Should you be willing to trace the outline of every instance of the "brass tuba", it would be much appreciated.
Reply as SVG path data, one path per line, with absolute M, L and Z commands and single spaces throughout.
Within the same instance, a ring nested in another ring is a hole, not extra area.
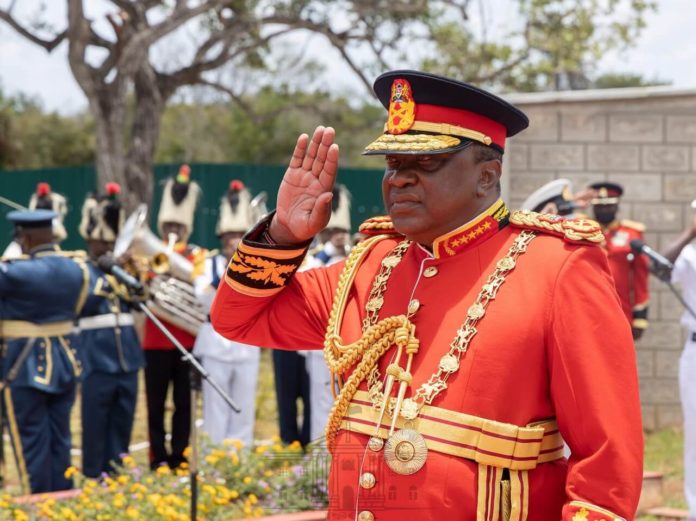
M 142 260 L 155 275 L 147 284 L 151 298 L 146 304 L 155 315 L 172 323 L 195 336 L 207 318 L 207 314 L 203 306 L 196 297 L 193 286 L 194 265 L 185 257 L 175 252 L 149 229 L 147 221 L 148 208 L 142 203 L 126 220 L 116 240 L 113 255 L 118 258 L 128 251 L 135 258 Z

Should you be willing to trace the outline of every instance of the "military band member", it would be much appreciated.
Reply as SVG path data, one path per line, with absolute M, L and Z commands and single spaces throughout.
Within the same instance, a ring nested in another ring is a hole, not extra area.
M 597 223 L 524 212 L 510 212 L 499 198 L 502 153 L 507 139 L 529 125 L 525 114 L 494 95 L 454 80 L 413 71 L 394 71 L 377 78 L 374 91 L 389 113 L 384 134 L 366 148 L 366 153 L 386 156 L 382 189 L 389 217 L 372 218 L 360 228 L 371 236 L 351 251 L 349 258 L 330 267 L 295 273 L 311 240 L 327 223 L 339 155 L 332 128 L 317 127 L 312 138 L 301 135 L 279 191 L 276 212 L 249 230 L 232 259 L 211 310 L 213 324 L 220 333 L 234 340 L 287 349 L 302 345 L 324 350 L 330 368 L 343 386 L 327 425 L 327 443 L 333 454 L 329 491 L 329 520 L 462 520 L 510 519 L 531 521 L 633 519 L 642 482 L 642 433 L 633 342 L 611 279 Z M 562 453 L 563 439 L 573 452 L 567 462 Z
M 53 228 L 54 240 L 58 244 L 68 237 L 63 222 L 68 210 L 66 198 L 62 195 L 53 191 L 49 183 L 45 182 L 38 182 L 35 193 L 31 196 L 28 207 L 30 209 L 43 209 L 55 211 L 57 215 L 52 224 Z
M 185 461 L 183 453 L 189 441 L 191 407 L 189 366 L 168 339 L 149 319 L 145 321 L 143 344 L 146 362 L 145 374 L 148 415 L 148 428 L 150 444 L 150 464 L 153 469 L 166 463 L 173 468 Z M 168 179 L 165 184 L 157 220 L 158 231 L 162 240 L 170 246 L 173 251 L 191 259 L 198 250 L 187 242 L 193 228 L 194 214 L 201 190 L 198 184 L 190 180 L 190 168 L 183 164 L 176 177 Z M 172 418 L 170 451 L 166 449 L 164 417 L 166 397 L 171 383 L 174 411 Z M 194 335 L 160 316 L 165 325 L 186 349 L 192 349 L 195 341 Z
M 260 357 L 259 347 L 231 341 L 216 333 L 209 321 L 201 327 L 194 346 L 194 353 L 211 376 L 239 406 L 241 412 L 235 412 L 207 381 L 203 382 L 203 411 L 204 429 L 215 444 L 227 439 L 239 439 L 247 446 L 252 446 L 254 435 L 255 403 Z M 216 233 L 221 242 L 222 252 L 206 259 L 204 273 L 197 278 L 194 284 L 197 296 L 208 312 L 220 280 L 224 275 L 227 265 L 243 234 L 265 212 L 265 205 L 252 205 L 251 194 L 241 181 L 233 180 L 221 201 Z
M 77 337 L 73 334 L 73 323 L 83 306 L 87 293 L 89 276 L 84 254 L 61 251 L 53 241 L 52 222 L 57 213 L 48 210 L 12 211 L 6 216 L 14 224 L 16 237 L 24 253 L 20 258 L 0 262 L 0 338 L 2 342 L 3 407 L 5 411 L 23 490 L 33 493 L 70 489 L 73 483 L 63 475 L 71 463 L 70 413 L 75 399 L 76 382 L 81 373 L 81 364 L 78 351 Z
M 80 339 L 86 361 L 82 384 L 82 469 L 85 476 L 95 478 L 114 471 L 113 462 L 119 463 L 123 454 L 128 453 L 138 392 L 138 370 L 144 366 L 144 356 L 135 328 L 128 300 L 132 298 L 128 290 L 112 276 L 103 272 L 97 262 L 100 257 L 112 253 L 115 241 L 124 220 L 124 211 L 119 201 L 120 187 L 115 183 L 106 183 L 105 195 L 89 195 L 83 206 L 79 232 L 86 242 L 89 255 L 90 285 L 89 293 L 80 317 Z
M 649 271 L 648 259 L 643 255 L 635 255 L 631 249 L 630 242 L 635 239 L 643 240 L 645 226 L 641 223 L 625 219 L 617 219 L 623 188 L 615 183 L 601 182 L 590 185 L 596 194 L 592 201 L 594 218 L 600 223 L 605 238 L 604 247 L 608 256 L 610 268 L 624 312 L 631 325 L 634 339 L 639 339 L 648 326 L 648 315 L 649 293 L 648 283 Z

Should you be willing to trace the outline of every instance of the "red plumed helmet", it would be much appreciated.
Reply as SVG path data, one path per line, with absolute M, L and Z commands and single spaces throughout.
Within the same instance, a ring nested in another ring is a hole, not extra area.
M 244 183 L 240 180 L 236 179 L 231 181 L 229 186 L 229 190 L 236 192 L 239 192 L 244 189 Z
M 36 192 L 37 196 L 41 197 L 44 196 L 48 195 L 51 191 L 51 187 L 49 183 L 45 182 L 39 182 L 37 185 Z

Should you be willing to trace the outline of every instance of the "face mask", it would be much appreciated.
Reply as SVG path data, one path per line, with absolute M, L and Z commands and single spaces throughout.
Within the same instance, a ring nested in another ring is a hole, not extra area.
M 610 209 L 609 210 L 605 209 L 595 208 L 594 213 L 595 218 L 599 223 L 604 224 L 608 224 L 612 222 L 615 218 L 616 212 Z

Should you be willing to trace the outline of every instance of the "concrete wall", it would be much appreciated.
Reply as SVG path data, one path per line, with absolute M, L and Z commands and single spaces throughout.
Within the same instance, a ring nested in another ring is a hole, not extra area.
M 609 180 L 620 183 L 626 188 L 619 216 L 646 223 L 646 242 L 656 248 L 662 248 L 691 222 L 693 212 L 688 203 L 696 197 L 696 89 L 677 89 L 668 87 L 558 93 L 542 93 L 508 96 L 509 100 L 524 110 L 530 117 L 530 128 L 508 142 L 505 173 L 508 177 L 503 186 L 512 207 L 517 207 L 534 189 L 555 178 L 569 177 L 579 189 L 594 181 Z M 651 276 L 650 327 L 636 346 L 645 428 L 652 429 L 681 423 L 677 376 L 679 357 L 687 334 L 678 323 L 681 305 L 663 284 Z

